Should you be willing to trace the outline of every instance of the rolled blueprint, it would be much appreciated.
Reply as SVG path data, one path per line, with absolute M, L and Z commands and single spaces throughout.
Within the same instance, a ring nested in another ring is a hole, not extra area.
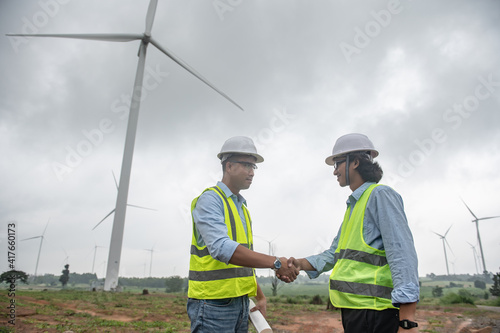
M 260 333 L 271 333 L 273 332 L 271 328 L 260 311 L 258 310 L 253 312 L 249 312 L 250 321 L 251 321 L 256 330 Z M 249 303 L 249 309 L 255 308 L 255 304 L 250 298 Z

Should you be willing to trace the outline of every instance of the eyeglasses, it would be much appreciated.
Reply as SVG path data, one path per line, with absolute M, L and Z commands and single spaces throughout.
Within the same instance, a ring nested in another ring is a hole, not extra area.
M 257 165 L 253 163 L 242 161 L 228 161 L 228 162 L 241 164 L 241 165 L 245 167 L 248 171 L 252 169 L 254 170 L 258 169 Z
M 336 161 L 335 162 L 334 166 L 335 170 L 339 168 L 338 167 L 343 163 L 346 162 L 346 159 L 342 160 Z

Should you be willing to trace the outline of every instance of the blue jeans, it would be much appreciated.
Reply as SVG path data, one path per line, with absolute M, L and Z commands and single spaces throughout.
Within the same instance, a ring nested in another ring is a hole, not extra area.
M 241 297 L 221 299 L 198 299 L 188 298 L 187 307 L 187 312 L 191 322 L 191 332 L 202 333 L 244 333 L 248 332 L 249 300 L 247 295 Z

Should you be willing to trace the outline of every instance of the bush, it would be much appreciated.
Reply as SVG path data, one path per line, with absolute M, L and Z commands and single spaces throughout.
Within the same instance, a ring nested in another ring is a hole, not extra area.
M 323 301 L 320 295 L 316 295 L 311 299 L 310 304 L 321 305 L 323 304 Z
M 500 273 L 498 273 L 494 275 L 493 280 L 493 285 L 490 289 L 490 293 L 494 296 L 500 296 Z
M 443 288 L 438 286 L 437 286 L 433 288 L 432 293 L 433 297 L 441 297 L 443 294 Z
M 486 283 L 483 281 L 479 280 L 475 280 L 474 283 L 475 288 L 481 289 L 484 290 L 486 289 Z
M 441 298 L 440 302 L 445 305 L 454 304 L 469 304 L 474 305 L 474 298 L 470 292 L 465 289 L 460 289 L 458 293 L 459 294 L 453 293 L 449 293 L 445 295 L 445 296 Z
M 182 290 L 182 286 L 184 281 L 180 276 L 171 276 L 173 277 L 168 277 L 165 282 L 166 287 L 166 291 L 170 293 L 178 292 Z

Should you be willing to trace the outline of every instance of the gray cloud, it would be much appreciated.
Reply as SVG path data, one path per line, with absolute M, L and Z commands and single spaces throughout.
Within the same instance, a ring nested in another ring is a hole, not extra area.
M 251 135 L 267 160 L 258 171 L 253 187 L 245 192 L 255 223 L 255 233 L 275 242 L 280 256 L 305 256 L 328 246 L 342 220 L 348 189 L 340 189 L 324 161 L 338 136 L 352 131 L 366 133 L 377 146 L 386 175 L 383 181 L 402 193 L 420 257 L 420 274 L 445 272 L 440 240 L 430 231 L 443 232 L 453 223 L 448 239 L 455 253 L 455 273 L 475 273 L 472 253 L 465 241 L 476 242 L 470 214 L 460 200 L 461 196 L 479 216 L 500 215 L 494 189 L 500 185 L 495 167 L 499 161 L 500 92 L 498 3 L 458 1 L 373 1 L 354 5 L 346 1 L 276 1 L 235 1 L 223 11 L 211 2 L 177 1 L 159 2 L 152 35 L 244 107 L 243 113 L 150 45 L 147 58 L 148 88 L 141 107 L 129 198 L 130 203 L 155 208 L 157 212 L 129 208 L 127 214 L 122 271 L 123 276 L 144 276 L 150 253 L 144 250 L 155 245 L 153 275 L 187 274 L 190 235 L 189 204 L 194 197 L 220 177 L 220 167 L 215 156 L 226 138 L 235 135 Z M 94 231 L 90 231 L 113 207 L 117 195 L 111 172 L 119 176 L 125 134 L 127 110 L 137 64 L 138 43 L 110 43 L 46 38 L 17 40 L 1 37 L 0 147 L 4 157 L 0 163 L 0 214 L 2 222 L 17 220 L 19 239 L 40 235 L 50 218 L 38 273 L 59 273 L 66 255 L 73 271 L 90 272 L 94 245 L 108 246 L 112 220 L 108 220 Z M 147 5 L 133 2 L 55 1 L 3 2 L 0 6 L 1 33 L 143 32 Z M 493 253 L 498 253 L 498 221 L 492 220 L 480 223 L 488 270 L 496 270 L 500 263 Z M 18 247 L 18 267 L 33 274 L 38 241 L 25 241 Z M 99 248 L 96 270 L 101 276 L 108 249 Z M 267 242 L 256 239 L 257 250 L 267 252 Z

